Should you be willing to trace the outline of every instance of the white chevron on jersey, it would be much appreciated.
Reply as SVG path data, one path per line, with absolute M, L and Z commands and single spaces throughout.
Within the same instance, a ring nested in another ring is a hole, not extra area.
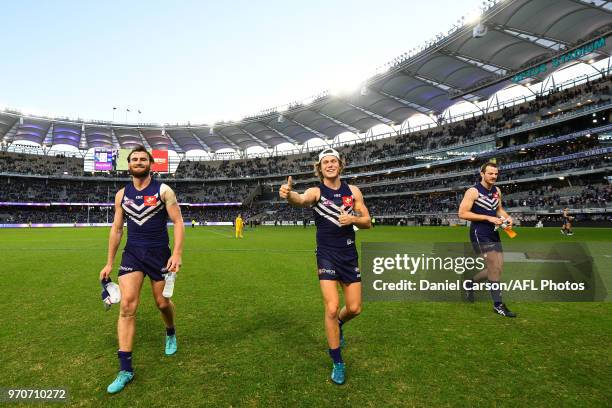
M 339 222 L 339 217 L 342 210 L 344 210 L 347 214 L 352 215 L 354 214 L 353 207 L 349 207 L 348 210 L 344 209 L 344 206 L 341 207 L 337 205 L 331 200 L 326 199 L 324 196 L 321 196 L 318 202 L 313 208 L 317 213 L 339 227 L 343 227 Z
M 136 203 L 131 203 L 130 206 L 130 208 L 136 211 L 141 211 L 144 207 L 145 209 L 144 201 L 143 204 L 139 205 L 134 204 Z M 129 201 L 129 198 L 128 198 L 124 196 L 124 204 L 125 202 L 125 201 Z M 150 206 L 146 208 L 151 208 Z M 157 197 L 157 194 L 156 195 Z
M 152 207 L 156 209 L 144 218 L 140 219 L 138 219 L 131 215 L 128 215 L 132 221 L 141 226 L 155 215 L 164 208 L 163 206 L 160 206 L 156 207 Z
M 338 220 L 337 216 L 330 215 L 325 213 L 322 211 L 321 210 L 319 206 L 315 206 L 314 209 L 318 214 L 325 218 L 339 227 L 341 227 L 341 225 Z
M 156 193 L 154 197 L 156 197 L 156 206 L 151 206 L 139 205 L 134 204 L 130 199 L 124 196 L 122 207 L 126 214 L 132 221 L 141 226 L 147 221 L 160 211 L 164 206 L 163 202 L 159 198 L 159 194 Z
M 321 202 L 319 202 L 315 207 L 320 209 L 337 218 L 340 214 L 341 208 L 335 205 L 325 205 Z M 348 214 L 352 215 L 353 213 L 353 208 L 349 206 L 349 209 L 344 211 Z
M 139 213 L 132 210 L 132 208 L 131 208 L 126 205 L 122 205 L 122 206 L 124 210 L 127 214 L 139 219 L 143 218 L 144 217 L 161 206 L 162 206 L 162 202 L 158 202 L 155 206 L 149 206 L 143 211 Z
M 479 197 L 478 198 L 474 203 L 482 208 L 486 209 L 491 211 L 496 210 L 499 205 L 499 199 L 497 198 L 489 198 L 481 193 L 479 193 Z

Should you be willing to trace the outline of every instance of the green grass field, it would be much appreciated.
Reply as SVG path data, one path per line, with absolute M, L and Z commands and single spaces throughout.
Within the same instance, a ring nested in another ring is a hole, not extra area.
M 612 303 L 526 303 L 507 301 L 519 317 L 511 320 L 493 315 L 488 302 L 464 303 L 365 302 L 362 315 L 344 328 L 348 345 L 342 353 L 347 364 L 347 383 L 339 388 L 328 380 L 330 365 L 323 328 L 323 309 L 315 269 L 314 228 L 289 227 L 246 229 L 244 240 L 234 240 L 230 227 L 187 228 L 183 265 L 176 284 L 178 354 L 169 358 L 163 354 L 164 328 L 146 281 L 138 313 L 134 357 L 135 379 L 122 393 L 110 397 L 105 389 L 117 373 L 116 321 L 118 306 L 104 313 L 97 274 L 105 262 L 108 228 L 0 230 L 2 312 L 0 365 L 3 369 L 0 387 L 43 388 L 68 387 L 71 406 L 238 406 L 381 407 L 484 406 L 531 407 L 576 406 L 592 407 L 609 406 L 612 402 Z M 468 236 L 465 228 L 402 228 L 381 227 L 357 233 L 360 241 L 388 242 L 462 241 Z M 612 241 L 612 230 L 576 228 L 573 240 L 599 243 L 599 248 Z M 520 240 L 537 242 L 562 240 L 558 229 L 524 229 L 518 229 Z M 596 265 L 609 281 L 612 269 L 608 261 Z

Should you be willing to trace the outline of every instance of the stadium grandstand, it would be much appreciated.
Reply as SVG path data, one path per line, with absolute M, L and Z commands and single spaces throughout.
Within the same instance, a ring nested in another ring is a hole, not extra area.
M 608 1 L 489 1 L 477 25 L 459 21 L 454 28 L 389 62 L 352 92 L 323 92 L 309 99 L 266 110 L 238 121 L 209 124 L 136 124 L 33 116 L 14 110 L 0 110 L 0 223 L 6 226 L 63 224 L 106 225 L 112 221 L 112 195 L 130 179 L 121 166 L 122 152 L 138 145 L 164 153 L 165 165 L 156 175 L 173 186 L 183 207 L 184 218 L 204 224 L 229 223 L 241 212 L 247 223 L 292 224 L 311 222 L 311 211 L 292 208 L 278 199 L 278 188 L 291 174 L 299 190 L 319 183 L 313 172 L 313 162 L 321 147 L 337 147 L 347 164 L 343 175 L 361 188 L 377 223 L 400 225 L 452 225 L 460 223 L 455 213 L 463 192 L 478 179 L 478 165 L 493 159 L 499 164 L 506 208 L 522 225 L 559 224 L 562 209 L 568 207 L 582 226 L 612 226 L 612 123 L 612 86 L 610 74 L 612 15 Z M 103 156 L 108 166 L 97 166 Z

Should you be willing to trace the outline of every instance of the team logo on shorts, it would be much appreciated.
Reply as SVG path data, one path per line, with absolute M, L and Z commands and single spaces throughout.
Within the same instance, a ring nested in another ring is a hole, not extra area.
M 318 269 L 318 274 L 320 275 L 325 274 L 333 276 L 335 276 L 336 273 L 335 270 L 331 269 L 321 268 Z
M 157 200 L 156 196 L 144 196 L 144 205 L 147 206 L 156 206 L 157 202 Z
M 349 207 L 353 205 L 353 197 L 351 196 L 342 196 L 342 200 L 343 204 L 345 207 Z

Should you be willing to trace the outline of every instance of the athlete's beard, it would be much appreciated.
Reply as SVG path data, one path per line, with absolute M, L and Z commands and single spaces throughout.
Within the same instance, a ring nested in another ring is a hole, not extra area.
M 147 178 L 150 174 L 151 170 L 150 166 L 146 167 L 143 173 L 141 174 L 134 174 L 136 173 L 132 170 L 134 169 L 130 169 L 130 174 L 134 177 L 139 179 L 143 179 Z
M 483 184 L 487 184 L 488 186 L 493 187 L 495 185 L 496 181 L 496 179 L 488 179 L 485 177 L 484 176 L 482 180 Z

